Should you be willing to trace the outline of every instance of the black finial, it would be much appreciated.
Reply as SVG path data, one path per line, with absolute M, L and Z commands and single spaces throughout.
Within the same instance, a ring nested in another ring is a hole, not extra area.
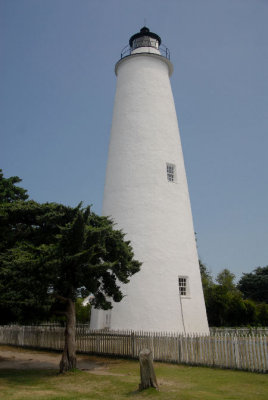
M 145 25 L 144 27 L 140 29 L 140 33 L 144 33 L 143 34 L 150 32 L 149 27 L 148 29 Z

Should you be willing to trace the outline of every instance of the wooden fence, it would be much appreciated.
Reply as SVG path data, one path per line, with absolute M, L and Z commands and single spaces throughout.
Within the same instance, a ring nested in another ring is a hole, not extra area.
M 153 333 L 128 331 L 122 332 L 100 331 L 93 331 L 84 326 L 78 326 L 76 330 L 77 348 L 78 352 L 102 355 L 112 355 L 120 357 L 137 358 L 141 348 L 148 348 L 152 350 L 155 361 L 160 361 L 191 365 L 197 365 L 253 371 L 264 373 L 268 371 L 268 337 L 264 335 L 253 335 L 219 334 L 203 336 L 193 335 L 181 335 L 169 333 Z M 0 326 L 0 344 L 12 345 L 57 350 L 62 350 L 64 343 L 64 328 L 57 326 Z
M 220 327 L 222 328 L 216 327 L 210 327 L 210 333 L 211 335 L 220 334 L 235 334 L 240 336 L 245 335 L 264 335 L 268 336 L 268 327 L 236 327 L 238 328 L 230 327 Z

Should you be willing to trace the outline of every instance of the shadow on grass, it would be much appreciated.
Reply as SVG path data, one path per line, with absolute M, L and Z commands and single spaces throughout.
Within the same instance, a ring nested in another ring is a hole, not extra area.
M 0 370 L 0 379 L 4 379 L 9 382 L 14 385 L 17 384 L 25 384 L 29 385 L 29 383 L 36 384 L 40 383 L 48 378 L 55 377 L 59 374 L 57 369 L 53 370 L 21 370 L 7 369 L 5 370 Z
M 145 397 L 150 396 L 158 396 L 159 394 L 159 390 L 157 390 L 154 388 L 150 388 L 140 391 L 139 389 L 133 390 L 135 391 L 130 391 L 126 393 L 127 397 L 131 397 L 140 396 L 141 394 Z

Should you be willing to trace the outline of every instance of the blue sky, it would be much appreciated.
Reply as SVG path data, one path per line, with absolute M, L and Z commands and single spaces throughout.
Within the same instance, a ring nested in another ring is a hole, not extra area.
M 199 255 L 215 275 L 224 268 L 229 268 L 238 277 L 256 267 L 268 265 L 268 195 L 267 162 L 268 134 L 268 0 L 262 0 L 119 0 L 0 0 L 0 165 L 6 177 L 17 175 L 23 179 L 22 186 L 28 190 L 30 197 L 39 202 L 53 201 L 73 205 L 83 201 L 85 205 L 92 204 L 94 212 L 101 213 L 101 208 L 116 80 L 113 66 L 119 58 L 121 49 L 128 43 L 129 37 L 143 27 L 145 18 L 148 27 L 159 35 L 170 50 L 174 71 L 171 81 L 178 116 L 195 227 L 197 234 Z

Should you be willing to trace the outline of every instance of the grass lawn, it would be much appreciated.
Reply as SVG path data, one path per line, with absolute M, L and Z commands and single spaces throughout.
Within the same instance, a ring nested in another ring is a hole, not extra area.
M 29 400 L 48 399 L 59 400 L 72 399 L 117 400 L 130 399 L 137 400 L 141 399 L 190 400 L 268 400 L 268 376 L 260 374 L 227 370 L 183 366 L 160 363 L 155 363 L 155 370 L 160 388 L 159 392 L 153 389 L 137 392 L 139 381 L 139 361 L 133 361 L 92 357 L 92 360 L 97 360 L 103 363 L 103 368 L 91 371 L 78 371 L 70 372 L 64 375 L 58 375 L 56 370 L 0 370 L 0 399 L 6 400 L 25 399 Z

